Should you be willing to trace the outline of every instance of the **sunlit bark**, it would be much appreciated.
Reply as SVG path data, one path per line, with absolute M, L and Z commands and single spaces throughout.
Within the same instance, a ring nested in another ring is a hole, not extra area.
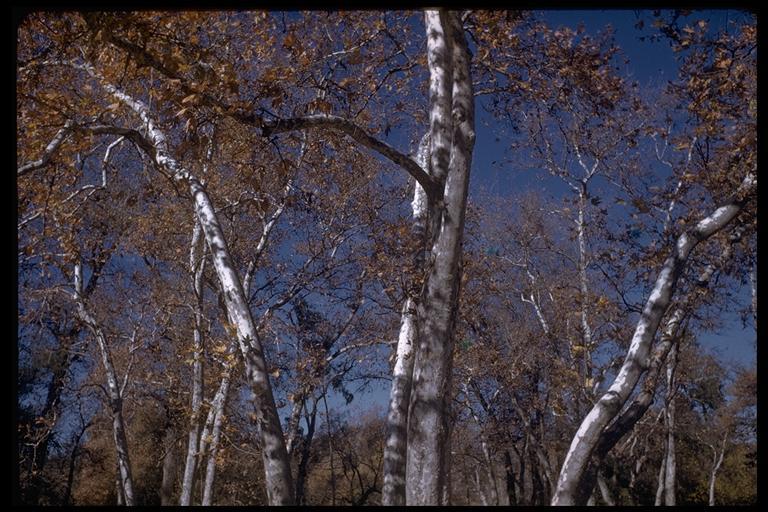
M 552 505 L 567 505 L 574 504 L 577 489 L 589 463 L 591 455 L 605 426 L 617 415 L 631 393 L 641 375 L 647 368 L 650 345 L 661 320 L 671 301 L 677 281 L 693 248 L 723 228 L 737 216 L 755 191 L 757 182 L 756 175 L 749 172 L 732 198 L 678 238 L 657 279 L 652 292 L 645 305 L 631 341 L 626 359 L 613 383 L 588 414 L 575 434 L 562 466 L 555 494 L 552 500 Z
M 227 311 L 237 334 L 237 340 L 245 364 L 246 376 L 251 388 L 256 417 L 256 425 L 262 448 L 262 455 L 265 471 L 267 493 L 270 504 L 293 504 L 293 488 L 289 462 L 278 414 L 276 408 L 260 338 L 257 333 L 244 291 L 229 250 L 214 207 L 202 183 L 172 156 L 167 145 L 167 137 L 159 127 L 146 104 L 132 97 L 108 82 L 89 64 L 71 64 L 77 68 L 82 69 L 99 82 L 105 90 L 136 113 L 141 119 L 147 131 L 147 137 L 140 146 L 149 149 L 149 155 L 157 169 L 172 179 L 186 181 L 211 255 L 211 259 L 223 291 Z

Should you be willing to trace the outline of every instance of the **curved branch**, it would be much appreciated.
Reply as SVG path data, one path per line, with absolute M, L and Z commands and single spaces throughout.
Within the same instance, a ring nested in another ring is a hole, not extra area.
M 361 144 L 382 155 L 401 167 L 417 181 L 431 198 L 435 198 L 439 192 L 439 185 L 421 166 L 412 159 L 391 146 L 368 134 L 364 129 L 350 121 L 341 117 L 332 115 L 315 114 L 306 116 L 279 120 L 271 122 L 262 120 L 262 135 L 267 137 L 273 134 L 297 130 L 321 128 L 328 128 L 339 131 L 351 137 Z
M 577 491 L 584 478 L 590 461 L 603 430 L 611 420 L 617 416 L 643 373 L 648 369 L 650 347 L 661 320 L 670 304 L 679 278 L 693 249 L 699 244 L 723 228 L 741 212 L 748 200 L 754 196 L 757 184 L 756 168 L 746 174 L 738 189 L 730 199 L 678 238 L 657 279 L 653 290 L 644 307 L 632 338 L 626 358 L 616 378 L 606 393 L 602 396 L 583 420 L 572 441 L 562 466 L 556 490 L 552 500 L 552 505 L 571 505 L 577 500 Z
M 46 147 L 40 159 L 20 166 L 17 170 L 17 177 L 20 177 L 45 166 L 50 160 L 53 155 L 68 137 L 72 130 L 73 124 L 71 121 L 67 121 L 64 126 L 59 130 L 51 141 Z

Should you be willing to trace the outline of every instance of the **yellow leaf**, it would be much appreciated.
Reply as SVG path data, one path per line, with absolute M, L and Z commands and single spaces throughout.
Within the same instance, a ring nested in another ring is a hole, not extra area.
M 198 95 L 194 93 L 186 97 L 181 101 L 182 104 L 186 104 L 195 101 Z

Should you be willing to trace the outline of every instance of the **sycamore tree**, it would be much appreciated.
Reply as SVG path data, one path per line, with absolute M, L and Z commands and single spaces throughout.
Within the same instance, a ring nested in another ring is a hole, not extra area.
M 656 99 L 622 76 L 618 49 L 609 32 L 590 36 L 583 27 L 549 27 L 531 12 L 426 10 L 417 12 L 32 12 L 22 20 L 17 35 L 17 209 L 19 285 L 19 446 L 26 503 L 54 503 L 56 491 L 44 492 L 51 481 L 66 503 L 92 501 L 132 504 L 363 504 L 416 505 L 535 503 L 615 502 L 619 483 L 611 465 L 631 452 L 648 455 L 632 467 L 633 488 L 645 487 L 661 425 L 647 418 L 659 381 L 672 391 L 683 376 L 674 367 L 691 329 L 710 330 L 728 292 L 712 283 L 756 287 L 755 25 L 746 17 L 722 33 L 712 34 L 705 23 L 658 19 L 657 26 L 681 55 L 680 78 Z M 539 167 L 542 183 L 559 182 L 553 195 L 514 194 L 500 201 L 468 201 L 476 128 L 475 105 L 485 108 L 517 165 Z M 676 434 L 692 420 L 670 393 L 662 410 L 666 477 L 670 504 L 682 479 L 674 464 Z M 381 379 L 391 380 L 386 416 L 345 424 L 344 410 Z M 750 315 L 757 324 L 754 291 Z

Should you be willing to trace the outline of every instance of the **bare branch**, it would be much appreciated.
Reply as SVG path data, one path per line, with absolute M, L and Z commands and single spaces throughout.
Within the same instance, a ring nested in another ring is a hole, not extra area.
M 330 115 L 316 114 L 302 117 L 283 119 L 271 122 L 262 121 L 262 135 L 267 137 L 273 134 L 296 130 L 302 130 L 320 128 L 328 128 L 342 132 L 368 148 L 379 153 L 401 167 L 410 175 L 417 180 L 430 197 L 435 198 L 439 191 L 439 186 L 431 176 L 415 161 L 391 146 L 368 134 L 364 129 L 350 121 L 341 117 Z

